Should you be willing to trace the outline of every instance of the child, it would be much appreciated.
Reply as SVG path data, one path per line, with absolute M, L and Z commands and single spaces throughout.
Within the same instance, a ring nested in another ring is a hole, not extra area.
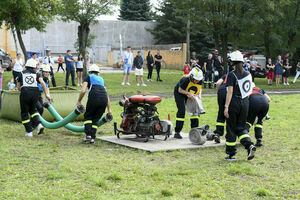
M 3 71 L 2 67 L 0 63 L 0 89 L 2 89 L 2 84 L 4 69 Z
M 106 108 L 107 108 L 109 116 L 110 114 L 111 116 L 110 100 L 107 94 L 103 78 L 100 76 L 98 76 L 99 72 L 99 68 L 95 63 L 89 67 L 88 72 L 89 70 L 89 74 L 84 80 L 83 85 L 78 99 L 77 106 L 82 106 L 81 101 L 85 94 L 87 90 L 89 91 L 88 95 L 88 99 L 86 107 L 86 111 L 84 115 L 84 122 L 86 137 L 82 140 L 86 141 L 90 141 L 90 144 L 94 144 L 94 140 L 96 136 L 97 128 L 97 123 L 104 113 Z
M 80 86 L 78 85 L 82 86 L 82 82 L 83 70 L 83 58 L 82 54 L 79 54 L 77 62 L 76 73 L 77 71 L 77 86 Z
M 59 72 L 60 67 L 63 71 L 64 73 L 65 71 L 63 67 L 63 59 L 61 54 L 60 53 L 58 60 L 58 67 L 57 72 Z
M 42 72 L 42 77 L 46 87 L 49 92 L 49 77 L 51 70 L 50 66 L 45 64 L 42 64 L 41 68 Z M 37 101 L 36 107 L 40 115 L 42 116 L 44 109 L 43 104 L 43 100 L 42 96 L 43 88 L 41 84 L 42 83 L 38 83 L 39 91 L 40 91 L 39 94 L 38 103 Z
M 188 75 L 190 73 L 191 69 L 188 63 L 186 62 L 184 66 L 184 75 Z
M 284 81 L 283 85 L 289 85 L 288 80 L 288 78 L 290 74 L 290 69 L 293 67 L 289 65 L 289 61 L 290 60 L 286 59 L 286 63 L 283 65 L 284 71 L 282 75 L 283 77 L 283 83 Z
M 135 71 L 137 86 L 140 86 L 138 78 L 139 79 L 140 79 L 141 84 L 142 86 L 146 86 L 148 85 L 144 84 L 143 77 L 143 59 L 141 55 L 141 53 L 142 52 L 138 51 L 138 55 L 134 58 L 133 67 L 137 68 L 135 70 Z
M 8 81 L 8 85 L 9 91 L 12 91 L 17 90 L 16 87 L 16 83 L 15 85 L 13 77 L 10 81 L 9 83 Z
M 46 98 L 51 102 L 51 98 L 48 90 L 40 74 L 36 72 L 37 63 L 34 59 L 30 59 L 26 62 L 25 67 L 27 69 L 23 70 L 18 76 L 17 79 L 18 89 L 21 91 L 20 94 L 21 119 L 26 131 L 25 137 L 32 137 L 33 135 L 32 131 L 36 126 L 38 135 L 43 133 L 44 128 L 41 123 L 36 107 L 37 102 L 39 97 L 39 93 L 38 84 L 39 82 L 41 84 L 45 94 Z M 31 115 L 29 119 L 28 113 Z

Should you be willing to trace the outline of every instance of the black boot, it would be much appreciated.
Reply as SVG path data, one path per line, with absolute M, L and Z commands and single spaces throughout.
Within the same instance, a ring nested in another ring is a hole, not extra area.
M 248 150 L 247 160 L 252 160 L 253 159 L 255 155 L 256 147 L 253 145 L 252 145 L 248 148 L 247 152 Z
M 175 133 L 174 136 L 174 138 L 178 139 L 182 139 L 182 135 L 181 137 L 180 133 Z
M 257 139 L 257 141 L 255 145 L 256 147 L 260 147 L 263 146 L 262 140 L 261 139 Z

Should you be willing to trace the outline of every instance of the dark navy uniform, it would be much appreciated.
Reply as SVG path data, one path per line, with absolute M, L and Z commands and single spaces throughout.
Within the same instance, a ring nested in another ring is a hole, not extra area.
M 217 119 L 216 128 L 217 129 L 213 132 L 216 134 L 220 136 L 223 136 L 224 134 L 225 121 L 226 119 L 224 115 L 224 108 L 226 100 L 227 90 L 227 83 L 228 75 L 223 75 L 221 79 L 223 79 L 224 80 L 217 93 L 218 107 L 219 107 Z
M 184 124 L 185 114 L 185 104 L 188 98 L 188 96 L 180 93 L 178 91 L 179 87 L 184 90 L 193 93 L 197 96 L 199 94 L 202 88 L 202 81 L 201 81 L 197 83 L 196 84 L 191 81 L 190 77 L 184 77 L 180 79 L 180 80 L 177 84 L 174 89 L 174 96 L 176 104 L 178 110 L 176 116 L 176 123 L 175 132 L 179 134 L 182 129 Z M 199 125 L 199 117 L 197 116 L 191 116 L 190 121 L 191 119 L 191 128 L 198 127 Z
M 20 82 L 21 86 L 20 98 L 21 116 L 22 124 L 23 124 L 25 128 L 27 133 L 32 132 L 35 127 L 40 123 L 39 115 L 36 108 L 36 105 L 40 94 L 38 86 L 39 81 L 38 79 L 42 76 L 38 73 L 36 73 L 36 70 L 32 68 L 26 68 L 26 70 L 22 71 L 17 78 L 17 81 Z M 27 116 L 29 112 L 30 116 Z
M 105 111 L 106 107 L 107 107 L 108 99 L 103 78 L 94 74 L 89 74 L 84 80 L 84 82 L 87 82 L 89 91 L 88 97 L 88 101 L 86 107 L 86 111 L 84 115 L 84 120 L 85 132 L 87 136 L 91 136 L 92 139 L 95 139 L 96 135 L 97 127 L 97 123 L 102 116 Z
M 43 90 L 41 83 L 38 83 L 39 91 L 39 95 L 37 105 L 36 103 L 37 110 L 41 116 L 42 116 L 44 109 L 43 104 L 43 100 L 42 96 Z M 48 89 L 49 85 L 49 79 L 47 77 L 43 77 L 43 81 L 45 82 L 45 85 Z
M 236 153 L 236 138 L 237 136 L 240 142 L 245 148 L 245 149 L 249 149 L 251 145 L 253 145 L 247 131 L 246 124 L 248 112 L 249 104 L 249 100 L 247 97 L 243 98 L 238 84 L 238 80 L 240 80 L 248 76 L 250 72 L 244 72 L 242 76 L 238 75 L 233 71 L 228 74 L 227 82 L 227 86 L 233 86 L 233 92 L 231 101 L 228 110 L 229 118 L 226 119 L 226 137 L 225 135 L 226 141 L 226 153 L 230 156 L 234 156 Z M 249 88 L 252 85 L 250 84 Z
M 259 88 L 255 87 L 253 88 L 253 92 L 249 97 L 249 109 L 246 126 L 248 131 L 253 124 L 257 116 L 258 119 L 254 129 L 255 131 L 255 137 L 257 140 L 261 140 L 262 138 L 263 118 L 267 115 L 269 108 L 269 103 L 267 99 L 264 95 L 265 94 L 264 90 L 263 90 Z

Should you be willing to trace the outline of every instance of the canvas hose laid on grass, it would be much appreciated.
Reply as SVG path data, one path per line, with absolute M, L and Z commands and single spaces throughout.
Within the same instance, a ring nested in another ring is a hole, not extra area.
M 44 107 L 47 108 L 50 113 L 56 119 L 54 120 L 60 121 L 64 119 L 59 115 L 51 104 L 45 102 Z M 67 123 L 64 127 L 69 130 L 75 132 L 84 132 L 84 126 L 77 126 Z M 107 115 L 101 118 L 98 122 L 97 126 L 99 127 L 101 126 L 107 122 L 111 122 L 113 120 L 113 116 L 107 114 Z

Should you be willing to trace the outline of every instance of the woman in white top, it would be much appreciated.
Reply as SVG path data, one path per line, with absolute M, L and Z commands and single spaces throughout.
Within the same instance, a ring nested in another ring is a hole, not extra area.
M 82 54 L 79 54 L 77 61 L 77 65 L 76 69 L 77 75 L 77 86 L 80 86 L 78 85 L 82 86 L 83 69 L 83 58 Z
M 24 64 L 20 53 L 17 53 L 17 57 L 13 60 L 12 65 L 13 68 L 12 69 L 13 77 L 15 85 L 16 83 L 16 79 L 23 70 L 23 64 Z

